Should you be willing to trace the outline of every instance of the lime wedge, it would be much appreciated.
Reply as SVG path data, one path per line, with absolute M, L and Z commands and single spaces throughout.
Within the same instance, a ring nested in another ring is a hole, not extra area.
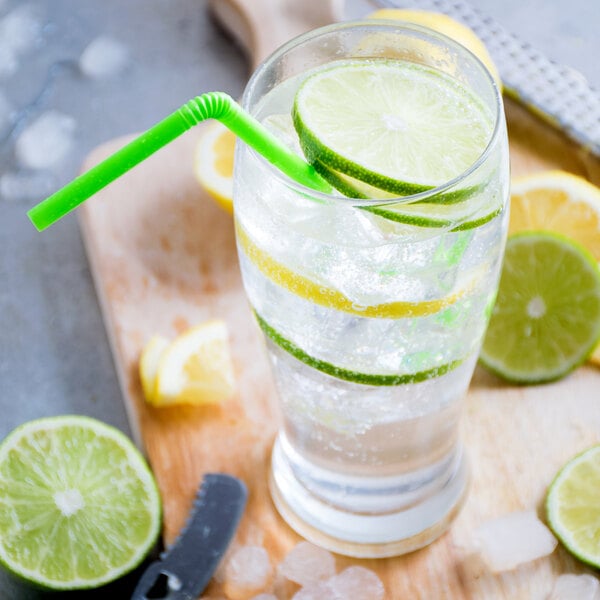
M 596 262 L 589 252 L 568 238 L 550 232 L 532 232 L 513 235 L 508 240 L 498 295 L 480 356 L 482 363 L 499 375 L 511 381 L 523 383 L 545 382 L 562 377 L 584 361 L 591 352 L 600 336 L 600 271 Z
M 132 570 L 143 560 L 158 539 L 161 521 L 161 505 L 156 483 L 142 456 L 126 436 L 114 428 L 90 418 L 78 416 L 62 416 L 31 421 L 15 429 L 0 445 L 0 562 L 12 573 L 40 586 L 56 590 L 71 590 L 97 587 L 113 580 Z
M 311 163 L 318 162 L 332 170 L 357 179 L 377 188 L 399 195 L 416 193 L 439 186 L 457 177 L 474 164 L 485 148 L 491 136 L 493 125 L 491 117 L 483 105 L 473 94 L 443 73 L 424 66 L 397 60 L 374 59 L 369 61 L 339 63 L 316 72 L 304 81 L 296 94 L 293 110 L 293 118 L 303 151 Z
M 546 500 L 547 517 L 550 527 L 568 551 L 582 561 L 598 568 L 600 567 L 600 446 L 594 446 L 569 461 L 559 472 L 550 486 Z
M 364 373 L 347 369 L 319 359 L 308 354 L 298 346 L 284 337 L 255 312 L 258 323 L 265 335 L 281 348 L 305 364 L 323 373 L 342 380 L 365 385 L 376 386 L 394 386 L 420 382 L 441 376 L 459 366 L 463 361 L 457 360 L 425 370 L 413 373 L 393 374 L 386 374 Z

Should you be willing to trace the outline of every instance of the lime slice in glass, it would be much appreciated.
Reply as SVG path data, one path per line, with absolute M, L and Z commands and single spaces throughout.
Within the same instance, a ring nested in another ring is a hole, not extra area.
M 566 548 L 579 559 L 597 568 L 600 568 L 600 446 L 594 446 L 569 461 L 559 472 L 549 488 L 546 500 L 546 508 L 548 523 L 555 534 Z
M 600 271 L 596 262 L 589 252 L 568 238 L 550 232 L 532 232 L 513 235 L 508 240 L 497 300 L 491 318 L 480 356 L 483 364 L 507 380 L 522 383 L 544 382 L 560 378 L 582 363 L 591 352 L 600 336 Z
M 123 433 L 94 419 L 78 416 L 61 416 L 31 421 L 19 427 L 6 437 L 0 446 L 0 562 L 12 573 L 40 586 L 55 590 L 71 590 L 97 587 L 114 580 L 135 568 L 151 550 L 159 535 L 161 520 L 161 502 L 155 481 L 141 454 Z
M 493 127 L 492 117 L 478 98 L 445 74 L 425 66 L 397 60 L 374 59 L 369 61 L 343 62 L 319 70 L 304 81 L 296 94 L 293 109 L 293 118 L 303 151 L 311 163 L 318 162 L 332 170 L 357 179 L 377 188 L 399 195 L 418 193 L 441 185 L 459 176 L 475 163 L 490 140 Z
M 307 354 L 303 349 L 284 337 L 255 312 L 258 323 L 265 335 L 278 346 L 305 364 L 332 377 L 346 381 L 371 386 L 393 386 L 416 383 L 439 377 L 459 366 L 464 360 L 457 360 L 424 370 L 412 373 L 390 374 L 362 373 L 341 367 Z

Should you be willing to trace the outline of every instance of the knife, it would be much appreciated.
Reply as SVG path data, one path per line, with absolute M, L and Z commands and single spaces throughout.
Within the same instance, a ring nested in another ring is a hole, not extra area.
M 246 504 L 247 490 L 243 482 L 236 478 L 225 474 L 206 474 L 202 480 L 188 521 L 171 547 L 161 554 L 160 558 L 149 565 L 141 577 L 133 593 L 132 600 L 196 600 L 206 587 L 225 552 L 236 530 Z
M 552 61 L 529 44 L 523 42 L 489 17 L 484 15 L 464 0 L 368 0 L 379 7 L 399 8 L 408 6 L 442 12 L 467 25 L 482 39 L 499 70 L 506 92 L 552 125 L 564 131 L 568 136 L 594 155 L 600 156 L 600 94 L 591 86 L 583 75 L 574 69 Z

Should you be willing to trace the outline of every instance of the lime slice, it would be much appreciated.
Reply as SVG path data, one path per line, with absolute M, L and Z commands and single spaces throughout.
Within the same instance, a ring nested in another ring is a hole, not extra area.
M 349 198 L 385 200 L 394 199 L 398 198 L 398 194 L 384 191 L 343 173 L 334 171 L 317 160 L 312 163 L 318 173 L 335 188 L 345 196 Z M 467 199 L 477 192 L 483 189 L 483 185 L 473 185 L 457 189 L 433 194 L 422 200 L 419 200 L 419 204 L 451 204 L 461 202 Z
M 483 187 L 480 193 L 476 193 L 475 189 L 471 188 L 472 194 L 468 197 L 466 187 L 458 197 L 459 201 L 454 200 L 447 203 L 423 202 L 393 204 L 384 206 L 365 206 L 360 208 L 389 220 L 415 226 L 433 228 L 447 228 L 451 231 L 463 231 L 482 226 L 503 212 L 504 200 L 498 190 L 492 191 L 486 191 Z
M 569 461 L 559 472 L 550 486 L 546 500 L 546 508 L 548 521 L 552 530 L 569 552 L 582 561 L 596 567 L 600 567 L 600 446 L 594 446 Z
M 0 445 L 0 562 L 12 573 L 38 585 L 55 590 L 71 590 L 97 587 L 113 580 L 132 570 L 143 560 L 158 539 L 161 521 L 161 505 L 156 483 L 142 456 L 126 436 L 114 428 L 90 418 L 78 416 L 62 416 L 31 421 L 15 429 Z
M 585 249 L 566 237 L 547 232 L 532 232 L 513 235 L 508 240 L 498 295 L 480 356 L 482 363 L 501 376 L 514 382 L 529 383 L 549 381 L 562 377 L 586 359 L 591 352 L 600 336 L 600 271 L 594 259 Z
M 413 373 L 397 374 L 380 374 L 356 372 L 333 364 L 311 356 L 292 342 L 284 337 L 272 327 L 255 311 L 255 315 L 259 325 L 264 333 L 269 338 L 278 346 L 305 364 L 319 371 L 338 379 L 360 384 L 374 386 L 394 386 L 420 382 L 441 376 L 459 366 L 464 360 L 457 360 L 429 369 Z
M 493 125 L 491 117 L 481 102 L 465 88 L 444 74 L 424 66 L 397 60 L 374 59 L 360 62 L 342 62 L 318 71 L 304 81 L 296 94 L 293 110 L 293 118 L 303 151 L 311 163 L 318 162 L 332 170 L 357 179 L 377 188 L 399 195 L 416 193 L 439 186 L 459 176 L 478 159 L 490 139 Z

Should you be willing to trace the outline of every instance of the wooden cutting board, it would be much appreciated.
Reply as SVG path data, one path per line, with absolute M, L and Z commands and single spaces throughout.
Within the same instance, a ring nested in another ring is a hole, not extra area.
M 182 137 L 87 202 L 78 213 L 132 427 L 156 474 L 164 503 L 164 538 L 169 544 L 182 526 L 201 478 L 205 472 L 225 471 L 242 478 L 249 488 L 249 503 L 235 542 L 265 545 L 275 566 L 299 538 L 276 513 L 267 490 L 267 472 L 270 450 L 277 427 L 276 401 L 265 352 L 242 289 L 236 254 L 231 216 L 219 209 L 195 181 L 193 170 L 194 149 L 202 130 L 201 126 Z M 582 572 L 587 570 L 560 548 L 547 558 L 496 577 L 484 570 L 468 551 L 473 529 L 484 520 L 515 510 L 537 508 L 541 515 L 545 489 L 559 466 L 576 453 L 600 441 L 600 371 L 586 365 L 559 383 L 524 388 L 506 385 L 478 367 L 466 400 L 463 436 L 470 457 L 473 480 L 468 502 L 448 533 L 427 548 L 403 557 L 368 561 L 337 557 L 338 568 L 357 563 L 376 570 L 386 585 L 387 599 L 545 599 L 557 574 Z M 137 368 L 141 348 L 153 333 L 173 337 L 188 327 L 213 317 L 224 319 L 229 325 L 239 392 L 231 401 L 216 407 L 155 409 L 144 403 Z M 506 100 L 513 176 L 551 168 L 563 168 L 600 184 L 600 163 L 511 101 Z M 254 43 L 261 3 L 217 0 L 223 4 L 221 17 L 229 20 L 232 30 L 254 50 L 253 64 L 273 46 L 268 42 Z M 310 13 L 304 2 L 303 14 L 316 15 L 316 21 L 303 20 L 290 8 L 294 2 L 278 2 L 284 26 L 276 30 L 287 37 L 333 18 L 318 0 L 319 12 Z M 115 151 L 126 139 L 112 141 L 95 150 L 84 165 L 86 169 Z M 206 593 L 215 598 L 223 594 L 220 584 L 213 582 Z

